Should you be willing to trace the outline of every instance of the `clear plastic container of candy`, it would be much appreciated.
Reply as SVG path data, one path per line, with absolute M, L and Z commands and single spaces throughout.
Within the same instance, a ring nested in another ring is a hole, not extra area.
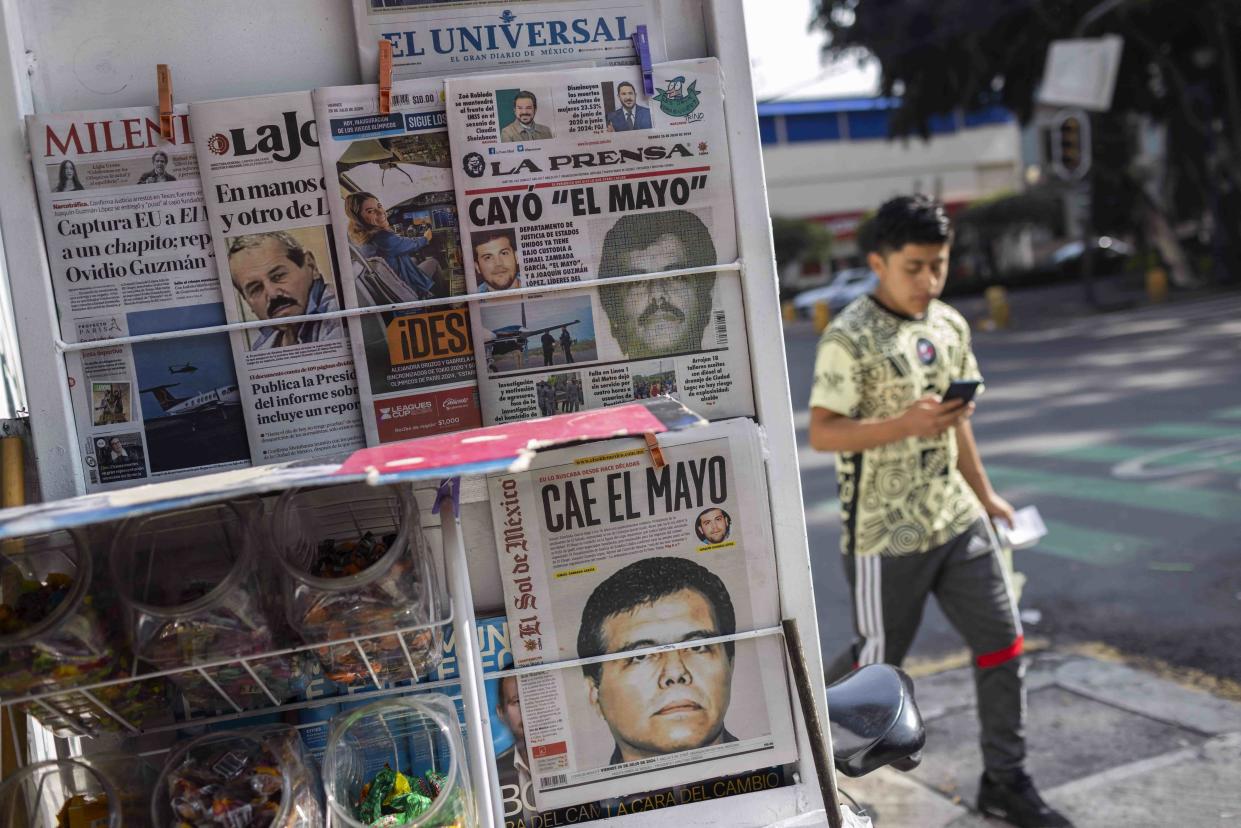
M 256 528 L 244 505 L 225 503 L 128 520 L 120 527 L 114 539 L 110 559 L 112 579 L 125 607 L 127 631 L 136 656 L 156 669 L 202 668 L 172 675 L 190 714 L 228 712 L 234 704 L 242 709 L 263 708 L 289 700 L 293 696 L 294 656 L 251 658 L 222 665 L 206 666 L 212 662 L 250 657 L 287 646 L 277 635 L 264 602 L 264 586 L 257 563 L 253 534 Z
M 453 700 L 439 694 L 387 698 L 333 717 L 322 764 L 323 783 L 332 824 L 356 828 L 388 828 L 393 825 L 420 828 L 463 828 L 477 825 L 471 781 L 464 758 L 459 721 Z
M 66 759 L 39 762 L 17 770 L 0 785 L 0 825 L 33 828 L 68 828 L 72 826 L 89 826 L 93 828 L 122 828 L 123 816 L 118 788 L 108 774 L 88 759 Z
M 105 615 L 93 593 L 94 565 L 89 546 L 77 532 L 58 531 L 0 542 L 0 696 L 7 699 L 67 690 L 124 676 L 129 658 L 113 644 Z M 135 725 L 166 706 L 162 681 L 98 688 L 92 692 L 94 700 L 80 693 L 64 693 L 21 707 L 61 734 L 121 729 L 122 724 L 100 707 L 100 702 Z
M 341 685 L 382 684 L 421 677 L 439 663 L 442 647 L 441 611 L 440 584 L 433 556 L 421 530 L 417 507 L 407 486 L 374 487 L 362 484 L 285 491 L 276 502 L 268 521 L 269 536 L 280 554 L 285 619 L 306 644 L 372 635 L 344 644 L 319 647 L 315 651 L 327 676 Z M 375 635 L 386 631 L 421 626 L 425 628 L 401 634 Z
M 313 760 L 308 756 L 295 729 L 284 725 L 247 730 L 210 733 L 173 750 L 156 784 L 151 801 L 151 825 L 202 828 L 320 828 L 326 823 Z

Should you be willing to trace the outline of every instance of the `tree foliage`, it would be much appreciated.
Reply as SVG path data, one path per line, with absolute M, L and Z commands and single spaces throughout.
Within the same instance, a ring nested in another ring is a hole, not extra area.
M 999 103 L 1027 123 L 1036 113 L 1035 96 L 1051 41 L 1076 36 L 1120 35 L 1125 42 L 1111 113 L 1095 118 L 1094 140 L 1096 213 L 1116 219 L 1115 210 L 1152 209 L 1129 169 L 1134 141 L 1127 122 L 1132 115 L 1144 115 L 1168 127 L 1169 201 L 1176 216 L 1195 218 L 1209 209 L 1226 232 L 1235 237 L 1229 215 L 1239 215 L 1237 194 L 1241 192 L 1241 79 L 1236 51 L 1241 50 L 1241 0 L 1123 0 L 1105 5 L 1101 0 L 817 0 L 815 24 L 828 34 L 827 50 L 833 57 L 866 52 L 880 63 L 883 94 L 900 96 L 901 103 L 890 122 L 894 135 L 927 134 L 930 117 Z M 1093 11 L 1105 11 L 1082 32 L 1077 32 L 1078 23 Z
M 820 261 L 830 256 L 831 242 L 831 234 L 822 224 L 804 219 L 775 216 L 771 219 L 775 257 L 780 270 L 787 265 L 807 261 Z

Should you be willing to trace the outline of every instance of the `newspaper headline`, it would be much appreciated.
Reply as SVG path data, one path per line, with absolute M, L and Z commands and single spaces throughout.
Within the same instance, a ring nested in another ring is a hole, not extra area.
M 611 283 L 511 300 L 500 299 L 505 291 L 706 267 L 735 261 L 737 248 L 719 65 L 712 59 L 666 63 L 654 69 L 660 92 L 648 99 L 638 70 L 627 67 L 531 72 L 515 76 L 450 78 L 446 83 L 449 128 L 469 290 L 498 297 L 479 303 L 473 317 L 484 424 L 493 424 L 671 394 L 711 420 L 754 413 L 739 274 L 713 271 L 616 284 Z
M 680 648 L 520 676 L 520 696 L 535 801 L 542 810 L 791 761 L 795 753 L 781 645 L 775 637 L 697 645 L 692 642 L 775 625 L 779 617 L 770 525 L 763 488 L 750 482 L 764 478 L 758 430 L 751 421 L 739 418 L 661 437 L 666 465 L 656 470 L 645 447 L 621 440 L 539 454 L 529 472 L 492 476 L 489 485 L 514 659 L 518 666 L 564 661 L 674 644 Z
M 210 326 L 225 322 L 212 247 L 186 107 L 175 110 L 171 141 L 161 138 L 157 111 L 148 107 L 29 116 L 27 120 L 33 165 L 62 337 L 68 342 L 84 342 Z M 215 335 L 102 347 L 66 354 L 80 456 L 88 492 L 248 465 L 249 455 L 237 384 L 226 335 Z
M 376 76 L 379 40 L 392 44 L 394 80 L 516 69 L 531 66 L 586 61 L 596 65 L 632 64 L 638 62 L 631 38 L 639 25 L 647 25 L 653 61 L 665 60 L 658 0 L 521 0 L 505 3 L 486 0 L 352 0 L 362 77 Z
M 198 142 L 196 146 L 226 311 L 230 322 L 261 320 L 270 324 L 232 333 L 232 343 L 254 462 L 266 463 L 307 457 L 326 458 L 343 455 L 364 446 L 356 373 L 345 328 L 340 318 L 285 323 L 282 319 L 339 311 L 338 267 L 329 222 L 329 207 L 310 92 L 302 92 L 190 104 Z

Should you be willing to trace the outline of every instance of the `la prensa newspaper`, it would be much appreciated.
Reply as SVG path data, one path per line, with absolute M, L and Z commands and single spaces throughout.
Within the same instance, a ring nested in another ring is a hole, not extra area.
M 675 644 L 677 649 L 521 675 L 520 696 L 535 801 L 541 811 L 790 762 L 796 757 L 782 647 L 778 635 L 699 645 L 694 642 L 777 625 L 779 616 L 772 536 L 763 487 L 753 485 L 763 474 L 757 425 L 739 418 L 660 437 L 667 465 L 656 469 L 642 439 L 609 441 L 539 454 L 529 471 L 491 476 L 488 481 L 514 659 L 517 665 L 546 664 Z

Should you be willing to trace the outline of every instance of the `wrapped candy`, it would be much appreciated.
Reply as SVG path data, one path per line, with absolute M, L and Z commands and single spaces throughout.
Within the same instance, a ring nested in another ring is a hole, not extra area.
M 419 678 L 439 663 L 443 632 L 436 626 L 404 634 L 376 635 L 396 629 L 429 625 L 440 620 L 439 582 L 418 521 L 417 509 L 408 491 L 399 487 L 377 488 L 364 484 L 287 491 L 279 498 L 268 520 L 268 534 L 281 554 L 285 619 L 306 643 L 358 638 L 356 642 L 316 647 L 315 652 L 329 678 L 341 685 L 388 683 Z
M 208 734 L 191 742 L 172 754 L 160 778 L 152 803 L 152 818 L 155 825 L 175 824 L 179 828 L 217 828 L 222 825 L 237 828 L 314 828 L 323 825 L 323 811 L 313 788 L 313 772 L 295 731 L 284 726 L 236 732 Z

